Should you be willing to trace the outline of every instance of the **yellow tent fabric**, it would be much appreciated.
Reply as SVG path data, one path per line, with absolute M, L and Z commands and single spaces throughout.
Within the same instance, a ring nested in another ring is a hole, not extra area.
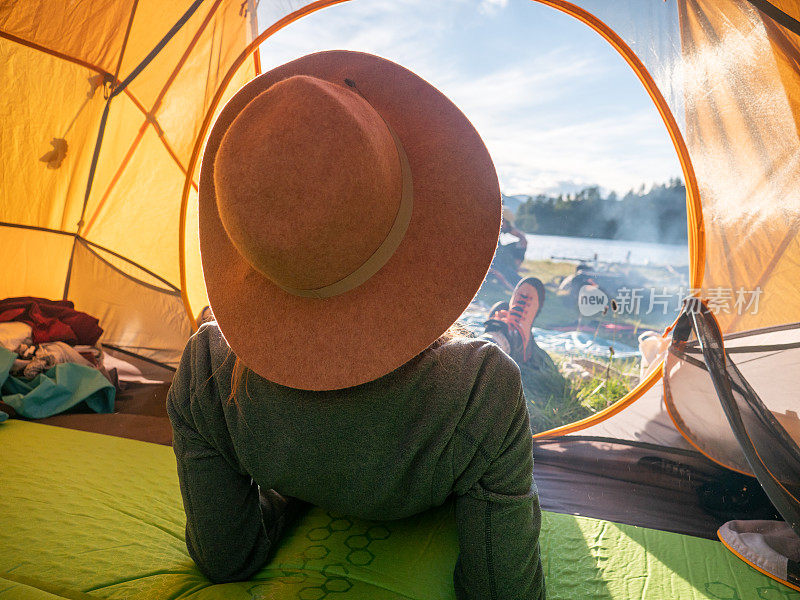
M 746 1 L 724 3 L 696 0 L 681 3 L 679 12 L 683 44 L 687 141 L 700 186 L 707 237 L 706 265 L 703 286 L 706 298 L 744 292 L 746 301 L 757 298 L 757 309 L 717 313 L 723 329 L 730 332 L 800 321 L 800 281 L 797 270 L 800 248 L 797 236 L 800 221 L 800 139 L 798 133 L 800 106 L 799 35 L 786 29 Z M 777 7 L 797 10 L 797 3 L 772 3 Z
M 220 82 L 254 33 L 255 3 L 232 0 L 162 2 L 154 0 L 43 2 L 0 3 L 0 62 L 3 66 L 0 133 L 3 159 L 0 163 L 0 250 L 5 262 L 0 274 L 0 297 L 29 295 L 73 300 L 78 308 L 99 317 L 106 331 L 104 341 L 168 364 L 174 364 L 192 328 L 180 298 L 179 212 L 181 191 L 198 130 Z M 232 90 L 255 75 L 254 61 L 250 61 L 237 73 Z M 193 292 L 202 297 L 202 277 L 195 271 Z M 137 73 L 137 68 L 149 55 L 152 59 Z M 187 254 L 197 253 L 195 242 Z

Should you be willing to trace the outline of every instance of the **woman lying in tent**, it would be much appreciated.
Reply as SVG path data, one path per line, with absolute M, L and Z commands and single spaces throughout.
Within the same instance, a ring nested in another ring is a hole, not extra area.
M 497 176 L 484 144 L 464 115 L 430 84 L 396 64 L 368 54 L 334 51 L 310 55 L 277 68 L 251 81 L 230 100 L 213 127 L 206 149 L 200 183 L 200 236 L 205 280 L 216 322 L 203 325 L 187 346 L 167 400 L 186 516 L 186 541 L 190 554 L 208 577 L 217 582 L 248 579 L 262 567 L 280 543 L 283 533 L 307 503 L 369 520 L 401 519 L 454 499 L 460 550 L 453 578 L 458 599 L 538 599 L 546 596 L 539 551 L 540 507 L 532 476 L 532 440 L 518 366 L 491 341 L 456 337 L 449 328 L 475 295 L 488 269 L 498 237 L 501 207 Z

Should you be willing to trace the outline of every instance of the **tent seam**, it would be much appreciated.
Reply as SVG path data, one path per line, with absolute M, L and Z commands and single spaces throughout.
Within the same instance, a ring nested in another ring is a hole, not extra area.
M 19 37 L 4 31 L 0 30 L 0 37 L 30 48 L 78 65 L 98 73 L 109 78 L 113 77 L 110 73 L 101 67 L 78 58 L 74 57 L 68 55 Z

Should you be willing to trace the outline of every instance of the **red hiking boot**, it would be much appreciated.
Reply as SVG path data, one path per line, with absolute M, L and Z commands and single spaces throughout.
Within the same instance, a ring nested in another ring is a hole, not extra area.
M 527 361 L 530 355 L 529 350 L 529 344 L 531 337 L 531 329 L 534 321 L 544 303 L 545 291 L 543 284 L 537 277 L 526 277 L 517 284 L 512 295 L 508 315 L 504 320 L 519 333 L 522 343 L 521 353 L 523 362 Z

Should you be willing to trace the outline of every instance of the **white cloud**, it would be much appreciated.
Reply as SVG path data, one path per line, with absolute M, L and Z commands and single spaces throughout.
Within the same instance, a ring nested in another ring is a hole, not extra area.
M 534 58 L 515 63 L 473 80 L 458 79 L 445 82 L 442 88 L 471 120 L 483 138 L 493 157 L 503 189 L 508 193 L 532 193 L 566 191 L 570 186 L 598 184 L 605 189 L 623 192 L 644 183 L 660 182 L 681 172 L 666 131 L 653 107 L 628 114 L 617 109 L 612 116 L 596 110 L 590 114 L 561 106 L 577 94 L 584 94 L 607 74 L 607 66 L 590 56 L 575 56 L 558 49 Z
M 504 191 L 508 193 L 527 193 L 550 192 L 563 188 L 561 181 L 584 185 L 598 184 L 605 189 L 623 192 L 645 183 L 660 182 L 680 172 L 675 155 L 663 126 L 653 118 L 649 111 L 640 111 L 622 119 L 618 117 L 601 119 L 546 122 L 534 118 L 526 123 L 476 123 L 494 159 Z
M 421 0 L 372 0 L 365 2 L 351 2 L 322 9 L 289 25 L 268 39 L 261 49 L 266 61 L 265 69 L 310 52 L 325 49 L 350 49 L 373 53 L 395 60 L 402 58 L 405 63 L 422 61 L 431 54 L 431 43 L 452 25 L 451 12 L 462 4 L 464 0 L 437 0 L 436 18 L 431 19 L 429 13 L 420 14 Z
M 481 13 L 491 15 L 496 14 L 500 10 L 504 9 L 508 5 L 508 0 L 482 0 L 480 5 L 480 9 Z
M 607 190 L 622 192 L 645 183 L 660 182 L 680 173 L 674 150 L 654 107 L 638 101 L 629 105 L 610 101 L 606 80 L 627 67 L 609 49 L 605 57 L 576 43 L 537 47 L 535 39 L 519 39 L 519 50 L 510 55 L 491 56 L 482 66 L 465 64 L 464 49 L 454 41 L 460 22 L 486 8 L 496 11 L 507 7 L 508 0 L 484 0 L 480 5 L 471 0 L 437 0 L 434 8 L 423 0 L 371 0 L 330 7 L 302 19 L 276 34 L 262 48 L 262 61 L 265 69 L 314 51 L 337 48 L 371 52 L 405 65 L 433 84 L 454 101 L 475 125 L 491 152 L 505 193 L 536 193 L 571 189 L 575 186 L 597 184 Z M 491 39 L 479 38 L 472 43 L 489 43 Z
M 516 110 L 521 115 L 530 110 L 540 110 L 555 103 L 567 93 L 579 91 L 588 81 L 595 80 L 602 75 L 603 66 L 589 56 L 580 57 L 566 56 L 564 50 L 556 49 L 545 53 L 521 60 L 507 62 L 491 73 L 475 78 L 464 78 L 461 74 L 451 75 L 440 83 L 445 93 L 468 115 L 472 113 L 485 115 L 489 118 Z

